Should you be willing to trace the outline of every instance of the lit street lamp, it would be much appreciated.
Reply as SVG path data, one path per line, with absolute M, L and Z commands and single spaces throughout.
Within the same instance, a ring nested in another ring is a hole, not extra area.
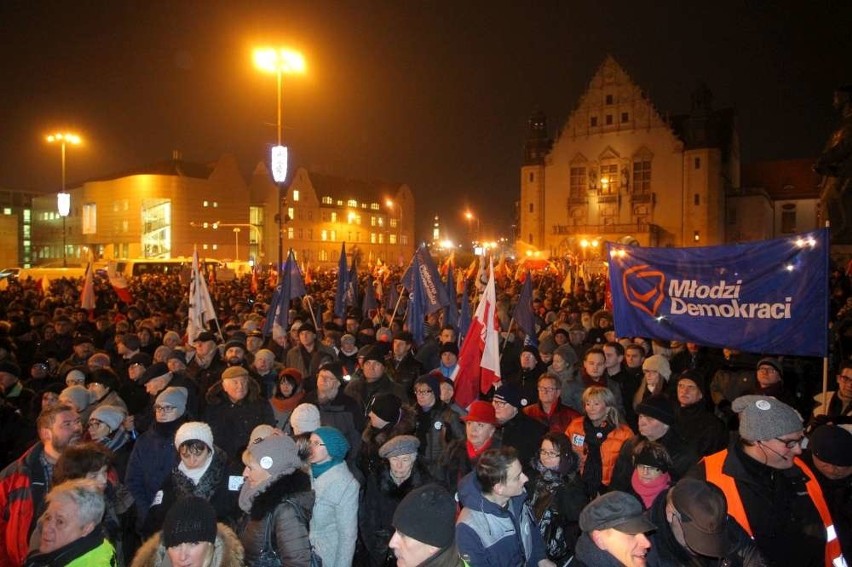
M 66 219 L 70 212 L 70 195 L 66 190 L 66 144 L 79 145 L 82 139 L 77 135 L 72 133 L 65 132 L 52 134 L 46 137 L 48 143 L 59 143 L 61 148 L 61 189 L 57 196 L 57 206 L 58 212 L 62 220 L 62 225 L 63 243 L 62 247 L 63 257 L 63 267 L 67 267 L 67 242 Z
M 287 173 L 287 166 L 288 154 L 286 146 L 282 146 L 282 74 L 301 74 L 305 72 L 306 67 L 304 59 L 300 53 L 289 49 L 262 48 L 254 50 L 254 61 L 256 66 L 263 71 L 277 74 L 277 145 L 272 148 L 271 155 L 271 167 L 273 178 L 278 186 L 278 213 L 277 217 L 278 231 L 278 271 L 280 271 L 283 264 L 283 250 L 284 198 L 283 191 Z

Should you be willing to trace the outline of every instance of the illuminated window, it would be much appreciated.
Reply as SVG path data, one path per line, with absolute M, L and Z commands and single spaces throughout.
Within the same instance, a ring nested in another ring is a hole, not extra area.
M 336 240 L 336 230 L 331 230 L 330 233 L 330 240 L 333 242 L 337 241 Z
M 404 234 L 400 236 L 400 241 L 402 245 L 408 245 L 408 240 L 407 235 Z
M 385 224 L 384 219 L 385 221 L 384 217 L 379 217 L 378 216 L 377 221 L 379 227 L 384 227 Z
M 212 207 L 217 208 L 218 206 L 218 202 L 214 201 L 212 204 Z
M 31 229 L 32 229 L 31 225 L 24 225 L 23 228 L 23 234 L 24 238 L 30 238 L 31 236 Z
M 83 205 L 82 216 L 82 234 L 97 234 L 97 218 L 96 203 L 88 203 Z
M 11 215 L 12 213 L 12 212 L 11 208 L 4 208 L 3 210 L 3 214 L 6 215 Z
M 618 188 L 618 165 L 614 163 L 610 164 L 602 164 L 600 168 L 600 191 L 601 195 L 613 195 L 617 194 Z
M 390 227 L 393 228 L 397 228 L 399 223 L 397 218 L 391 218 L 389 222 Z
M 343 206 L 343 202 L 342 200 L 338 200 L 337 202 L 337 206 Z
M 292 207 L 288 207 L 286 215 L 292 220 L 293 219 L 295 219 L 295 209 Z
M 389 237 L 389 243 L 393 245 L 396 244 L 397 244 L 397 235 L 395 234 L 390 234 Z
M 375 210 L 379 210 L 379 208 L 380 208 L 378 203 L 371 203 L 370 208 L 370 209 Z
M 354 207 L 358 207 L 357 202 L 355 199 L 351 199 L 347 201 L 347 206 Z
M 370 243 L 375 244 L 377 240 L 377 236 L 376 233 L 370 233 Z
M 294 238 L 294 228 L 292 227 L 288 227 L 287 230 L 287 237 L 289 240 L 293 240 Z
M 330 216 L 331 220 L 331 222 L 335 222 L 334 223 L 338 222 L 338 216 L 337 212 L 332 212 Z
M 24 209 L 23 212 L 23 218 L 25 223 L 30 221 L 31 219 L 31 210 L 29 209 Z
M 377 219 L 375 216 L 371 216 L 370 219 L 370 225 L 374 227 L 377 226 Z
M 378 242 L 379 244 L 383 244 L 384 242 L 384 233 L 379 233 L 378 236 Z
M 333 200 L 330 196 L 326 196 L 321 199 L 322 204 L 332 205 L 333 204 Z
M 327 241 L 328 239 L 328 231 L 326 230 L 321 230 L 321 241 Z
M 204 207 L 208 207 L 209 205 L 208 201 L 204 200 L 202 203 L 203 208 Z
M 218 250 L 218 244 L 213 244 L 212 247 L 213 251 Z
M 294 202 L 298 202 L 300 198 L 300 195 L 299 190 L 293 190 L 292 193 Z
M 207 250 L 208 248 L 208 244 L 203 244 L 202 247 L 203 250 Z

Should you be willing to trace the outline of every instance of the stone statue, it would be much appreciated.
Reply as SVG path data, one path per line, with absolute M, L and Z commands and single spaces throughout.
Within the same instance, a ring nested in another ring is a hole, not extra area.
M 832 243 L 852 244 L 852 84 L 836 89 L 834 95 L 834 107 L 841 112 L 841 123 L 832 134 L 823 152 L 814 165 L 814 170 L 823 177 L 822 183 L 821 204 L 827 218 L 830 222 L 832 239 Z

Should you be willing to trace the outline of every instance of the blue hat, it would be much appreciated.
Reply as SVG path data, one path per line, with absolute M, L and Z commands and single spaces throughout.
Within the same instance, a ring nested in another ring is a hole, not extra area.
M 315 430 L 313 433 L 320 437 L 325 445 L 327 452 L 333 459 L 340 460 L 344 459 L 350 447 L 349 443 L 343 434 L 336 428 L 328 426 L 322 426 Z

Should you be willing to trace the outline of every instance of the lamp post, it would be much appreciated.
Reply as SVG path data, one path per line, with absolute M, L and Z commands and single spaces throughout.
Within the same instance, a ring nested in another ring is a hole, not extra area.
M 254 50 L 254 60 L 257 67 L 266 72 L 275 73 L 277 81 L 277 145 L 271 149 L 271 167 L 273 178 L 278 187 L 278 212 L 277 216 L 278 232 L 278 272 L 283 265 L 285 200 L 284 189 L 284 183 L 286 179 L 288 155 L 286 146 L 282 146 L 282 74 L 304 73 L 306 67 L 304 59 L 300 53 L 289 49 L 281 48 L 262 48 Z
M 239 262 L 239 234 L 241 230 L 239 227 L 234 227 L 233 231 L 235 235 L 235 255 L 234 260 L 235 262 Z
M 218 221 L 210 223 L 206 222 L 202 223 L 190 222 L 190 226 L 194 228 L 211 228 L 215 230 L 221 227 L 233 227 L 235 233 L 240 232 L 239 227 L 248 228 L 254 231 L 255 237 L 258 244 L 258 256 L 264 258 L 263 242 L 260 229 L 257 225 L 249 223 L 222 223 Z M 238 261 L 238 253 L 236 253 L 234 259 Z M 237 245 L 238 247 L 238 234 L 237 236 Z
M 66 144 L 79 145 L 82 139 L 77 134 L 66 132 L 60 133 L 51 134 L 46 137 L 48 143 L 59 143 L 61 148 L 61 189 L 57 196 L 57 208 L 62 221 L 63 244 L 62 245 L 63 267 L 67 267 L 67 242 L 66 219 L 70 212 L 70 195 L 66 190 Z

